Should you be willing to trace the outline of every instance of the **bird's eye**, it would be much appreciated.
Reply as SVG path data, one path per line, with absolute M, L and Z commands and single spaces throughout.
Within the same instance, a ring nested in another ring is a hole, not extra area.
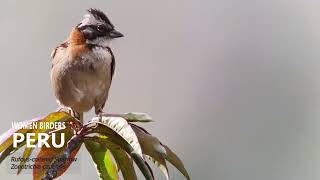
M 107 31 L 107 27 L 104 25 L 98 25 L 97 28 L 98 31 L 101 32 L 106 32 Z

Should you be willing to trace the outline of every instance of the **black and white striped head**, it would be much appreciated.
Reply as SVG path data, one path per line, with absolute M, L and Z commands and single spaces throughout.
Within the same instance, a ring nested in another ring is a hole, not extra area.
M 116 38 L 123 37 L 123 34 L 122 34 L 116 30 L 115 30 L 114 26 L 103 12 L 99 10 L 91 8 L 91 9 L 87 10 L 88 13 L 84 15 L 84 18 L 78 26 L 77 26 L 84 35 L 88 44 L 90 44 L 102 46 L 108 46 L 110 43 L 112 39 Z

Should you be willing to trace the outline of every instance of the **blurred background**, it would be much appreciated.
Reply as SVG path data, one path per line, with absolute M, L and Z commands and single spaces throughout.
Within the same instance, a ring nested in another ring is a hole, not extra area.
M 58 0 L 54 1 L 42 0 L 27 1 L 3 0 L 0 7 L 0 64 L 1 134 L 11 127 L 11 121 L 20 121 L 47 114 L 57 108 L 50 84 L 49 73 L 51 64 L 50 59 L 51 50 L 68 36 L 69 32 L 81 19 L 87 8 L 94 7 L 106 12 L 119 31 L 125 34 L 125 38 L 115 41 L 112 46 L 116 57 L 116 70 L 107 107 L 107 112 L 118 112 L 139 111 L 150 113 L 156 121 L 144 126 L 177 153 L 183 161 L 193 180 L 314 180 L 320 178 L 320 82 L 320 50 L 319 1 L 277 0 L 262 1 L 256 0 L 175 0 L 152 1 L 148 0 L 126 1 L 120 0 L 68 1 Z M 86 152 L 82 147 L 81 162 L 75 173 L 70 173 L 59 179 L 97 179 L 95 168 Z M 17 177 L 7 171 L 7 165 L 1 163 L 0 174 L 2 179 L 31 179 L 31 173 Z M 170 166 L 171 180 L 185 179 L 174 169 Z M 157 170 L 157 179 L 165 179 Z

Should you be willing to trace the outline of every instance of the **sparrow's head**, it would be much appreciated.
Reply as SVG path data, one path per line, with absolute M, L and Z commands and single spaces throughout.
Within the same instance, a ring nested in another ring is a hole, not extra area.
M 122 34 L 116 30 L 115 30 L 114 26 L 103 12 L 99 10 L 91 8 L 92 9 L 89 9 L 87 14 L 85 14 L 83 19 L 78 26 L 79 30 L 83 33 L 87 43 L 90 44 L 98 45 L 103 46 L 108 46 L 112 39 L 116 38 L 123 37 L 123 34 Z

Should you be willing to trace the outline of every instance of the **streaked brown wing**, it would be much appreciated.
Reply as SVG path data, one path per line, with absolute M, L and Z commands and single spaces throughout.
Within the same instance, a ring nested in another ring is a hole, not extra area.
M 70 42 L 66 41 L 56 47 L 52 52 L 51 55 L 51 60 L 53 60 L 54 59 L 56 54 L 57 54 L 57 51 L 61 48 L 65 49 L 66 48 L 68 47 L 69 43 Z
M 113 53 L 110 47 L 107 47 L 108 50 L 111 55 L 112 60 L 111 63 L 111 80 L 112 80 L 115 70 L 115 58 Z

